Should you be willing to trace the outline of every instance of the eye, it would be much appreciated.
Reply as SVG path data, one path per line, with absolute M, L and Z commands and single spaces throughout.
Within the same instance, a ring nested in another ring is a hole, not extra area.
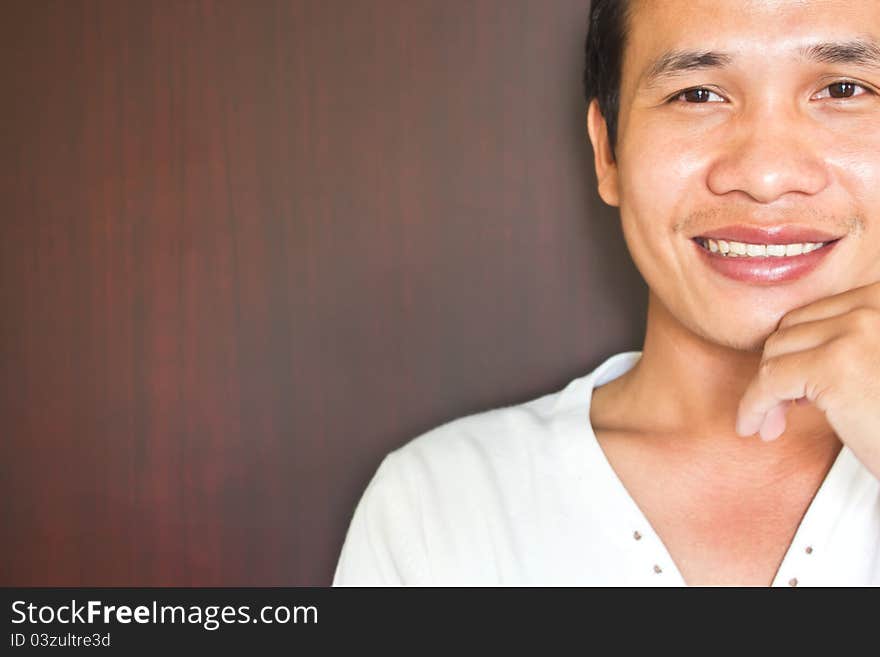
M 704 104 L 710 102 L 714 102 L 725 101 L 717 93 L 705 88 L 694 88 L 679 92 L 678 94 L 670 99 L 670 102 L 675 102 L 681 100 L 688 104 Z M 713 96 L 720 100 L 709 100 Z
M 818 94 L 814 98 L 844 99 L 862 95 L 866 93 L 873 94 L 868 88 L 852 81 L 842 80 L 831 84 L 826 87 Z M 864 93 L 856 93 L 856 89 L 862 89 Z M 827 91 L 827 95 L 821 95 Z

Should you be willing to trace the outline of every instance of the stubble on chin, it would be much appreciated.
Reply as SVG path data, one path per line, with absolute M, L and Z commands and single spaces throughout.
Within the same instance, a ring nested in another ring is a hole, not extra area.
M 745 327 L 739 332 L 731 333 L 730 329 L 734 322 L 732 320 L 727 326 L 699 327 L 692 329 L 702 340 L 714 346 L 737 352 L 760 355 L 763 351 L 767 338 L 775 331 L 775 327 L 768 327 L 759 328 Z
M 730 349 L 751 354 L 761 354 L 764 348 L 764 344 L 768 336 L 762 336 L 759 338 L 754 338 L 748 339 L 744 338 L 732 340 L 722 345 Z
M 702 308 L 679 307 L 676 312 L 663 303 L 658 295 L 650 292 L 648 314 L 649 332 L 654 333 L 651 328 L 659 329 L 655 334 L 664 336 L 660 341 L 675 346 L 683 347 L 687 345 L 701 351 L 722 349 L 729 350 L 731 357 L 746 354 L 762 354 L 766 339 L 776 330 L 777 320 L 767 317 L 759 318 L 753 316 L 748 324 L 738 326 L 738 318 L 731 316 L 713 317 L 703 314 Z

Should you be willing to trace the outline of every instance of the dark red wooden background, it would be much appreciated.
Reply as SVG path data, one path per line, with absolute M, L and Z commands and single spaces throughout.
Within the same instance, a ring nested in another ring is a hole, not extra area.
M 581 55 L 588 4 L 585 0 L 298 0 L 277 2 L 5 0 L 0 9 L 0 222 L 0 394 L 2 541 L 0 571 L 3 585 L 308 585 L 329 583 L 354 504 L 385 453 L 433 426 L 458 416 L 552 392 L 614 352 L 640 346 L 645 292 L 625 250 L 615 215 L 597 197 L 580 88 Z

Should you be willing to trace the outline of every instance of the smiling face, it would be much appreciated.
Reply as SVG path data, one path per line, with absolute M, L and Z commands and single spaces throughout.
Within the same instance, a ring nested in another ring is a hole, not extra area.
M 622 70 L 617 158 L 613 162 L 595 100 L 589 110 L 589 128 L 595 151 L 599 192 L 605 202 L 620 207 L 624 235 L 631 254 L 654 297 L 678 323 L 713 343 L 743 350 L 757 351 L 785 313 L 821 298 L 880 280 L 880 1 L 867 0 L 632 0 L 632 8 Z M 747 250 L 739 260 L 720 254 L 725 250 Z M 813 252 L 802 256 L 805 244 Z

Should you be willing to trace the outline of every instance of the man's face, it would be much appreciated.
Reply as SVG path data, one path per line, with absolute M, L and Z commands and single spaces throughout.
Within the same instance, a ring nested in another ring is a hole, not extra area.
M 602 199 L 620 208 L 625 238 L 634 260 L 653 293 L 679 323 L 712 342 L 743 350 L 758 350 L 785 313 L 812 301 L 880 280 L 880 2 L 873 0 L 634 0 L 623 64 L 616 164 L 597 165 Z M 653 78 L 648 74 L 662 55 L 675 51 L 713 52 L 720 55 L 699 58 L 699 64 Z M 720 255 L 722 241 L 740 251 L 742 244 L 773 245 L 774 258 L 758 248 L 735 260 Z M 874 44 L 878 52 L 863 48 L 808 47 L 818 44 L 851 44 L 858 41 Z M 798 244 L 818 244 L 838 238 L 836 243 L 798 257 Z M 720 252 L 713 254 L 700 245 L 710 235 Z M 776 259 L 783 244 L 790 255 Z

